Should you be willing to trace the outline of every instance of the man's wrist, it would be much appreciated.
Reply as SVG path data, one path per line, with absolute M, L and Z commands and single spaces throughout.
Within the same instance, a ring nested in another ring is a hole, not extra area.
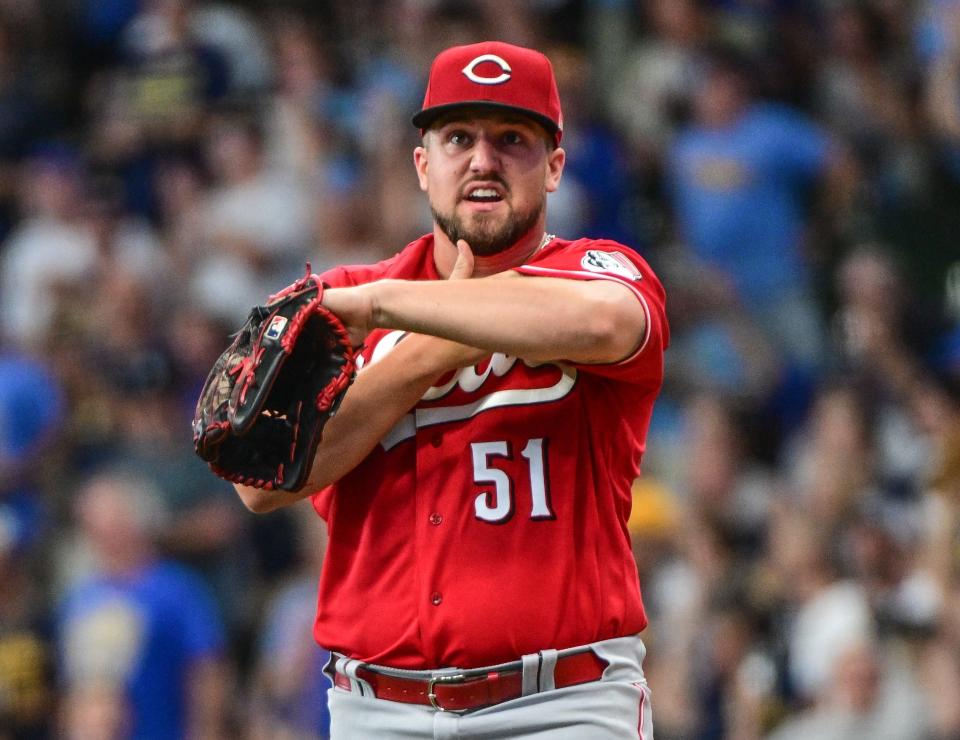
M 396 282 L 392 280 L 382 280 L 364 284 L 358 287 L 368 305 L 370 329 L 385 328 L 384 323 L 384 317 L 381 308 L 381 294 L 386 284 Z
M 485 351 L 469 347 L 450 340 L 422 334 L 410 333 L 401 340 L 390 354 L 395 355 L 393 359 L 402 366 L 409 377 L 433 380 L 441 374 L 477 363 L 489 354 Z

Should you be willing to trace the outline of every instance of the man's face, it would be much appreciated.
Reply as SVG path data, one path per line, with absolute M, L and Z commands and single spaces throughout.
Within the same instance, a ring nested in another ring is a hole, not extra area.
M 720 127 L 727 126 L 738 119 L 747 103 L 747 94 L 743 80 L 735 73 L 721 69 L 709 71 L 696 91 L 694 97 L 694 108 L 698 120 L 707 126 Z
M 432 213 L 439 227 L 452 243 L 464 238 L 477 255 L 495 254 L 511 246 L 532 230 L 544 229 L 546 194 L 555 190 L 559 184 L 565 157 L 563 149 L 552 147 L 543 128 L 528 118 L 514 114 L 465 109 L 442 117 L 425 133 L 424 145 L 415 149 L 414 158 L 421 189 L 427 193 Z

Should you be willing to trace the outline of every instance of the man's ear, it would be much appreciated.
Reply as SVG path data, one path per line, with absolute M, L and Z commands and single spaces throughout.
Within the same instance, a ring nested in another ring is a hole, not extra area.
M 420 189 L 424 192 L 427 192 L 427 178 L 428 156 L 428 149 L 425 140 L 423 145 L 415 148 L 413 154 L 414 163 L 417 174 Z
M 548 153 L 546 167 L 547 165 L 546 192 L 552 192 L 556 191 L 560 183 L 565 163 L 565 150 L 559 146 Z

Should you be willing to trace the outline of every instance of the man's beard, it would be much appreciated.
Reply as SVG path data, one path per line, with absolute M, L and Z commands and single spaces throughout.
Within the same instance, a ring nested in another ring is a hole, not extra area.
M 448 215 L 442 214 L 431 204 L 431 212 L 436 223 L 455 246 L 459 239 L 465 240 L 470 246 L 473 253 L 478 256 L 488 256 L 500 253 L 512 246 L 523 236 L 533 229 L 542 215 L 546 201 L 542 201 L 527 213 L 511 212 L 505 221 L 497 225 L 497 220 L 487 214 L 475 214 L 469 226 L 457 215 L 455 209 Z

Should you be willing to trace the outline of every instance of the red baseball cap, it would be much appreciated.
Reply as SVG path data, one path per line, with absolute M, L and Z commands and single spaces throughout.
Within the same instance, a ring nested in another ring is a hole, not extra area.
M 479 106 L 516 111 L 532 118 L 544 126 L 558 145 L 562 135 L 563 121 L 558 91 L 552 65 L 547 57 L 538 51 L 501 42 L 490 41 L 450 48 L 438 54 L 432 65 L 422 109 L 412 118 L 413 124 L 423 130 L 429 127 L 435 119 L 446 111 L 465 106 Z

